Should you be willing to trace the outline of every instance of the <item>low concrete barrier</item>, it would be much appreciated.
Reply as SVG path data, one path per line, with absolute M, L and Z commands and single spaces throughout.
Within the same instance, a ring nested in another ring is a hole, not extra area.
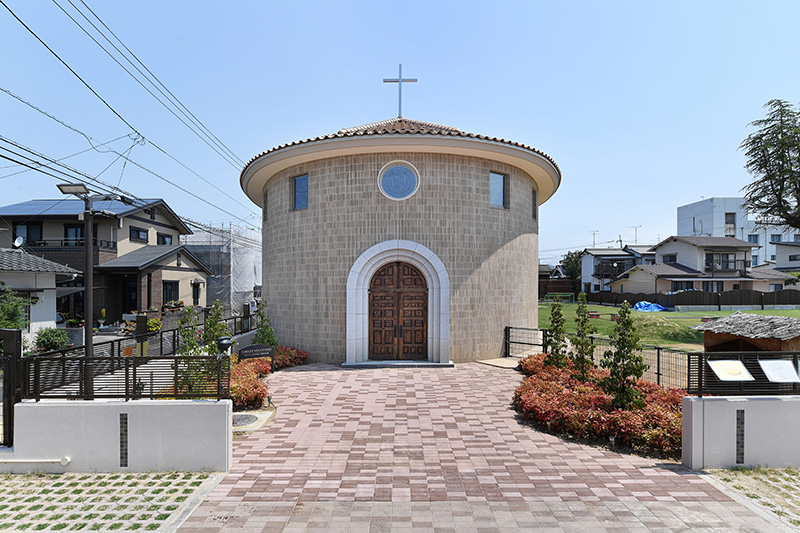
M 110 400 L 78 401 L 44 400 L 40 402 L 24 401 L 15 405 L 15 437 L 13 449 L 0 450 L 0 471 L 18 473 L 42 470 L 49 473 L 88 472 L 207 471 L 229 471 L 232 461 L 232 402 L 228 400 L 138 400 L 134 401 Z
M 738 466 L 800 467 L 800 423 L 800 396 L 757 396 L 695 397 L 685 396 L 682 403 L 682 464 L 693 470 L 708 468 L 726 468 Z

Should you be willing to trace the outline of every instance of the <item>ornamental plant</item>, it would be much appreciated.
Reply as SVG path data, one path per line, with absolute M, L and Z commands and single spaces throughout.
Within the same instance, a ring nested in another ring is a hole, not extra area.
M 54 328 L 42 328 L 37 331 L 34 343 L 37 350 L 44 352 L 66 349 L 69 344 L 69 338 L 65 330 Z
M 609 375 L 609 370 L 592 367 L 588 370 L 588 380 L 578 379 L 573 360 L 569 361 L 564 369 L 544 364 L 544 355 L 535 355 L 521 361 L 521 370 L 528 376 L 514 393 L 513 404 L 523 418 L 554 433 L 593 443 L 608 443 L 610 437 L 614 437 L 615 446 L 639 452 L 679 458 L 681 451 L 681 401 L 686 392 L 680 389 L 668 388 L 642 380 L 635 380 L 632 385 L 642 400 L 642 407 L 630 411 L 613 406 L 613 396 L 605 391 L 600 385 Z
M 258 320 L 258 324 L 253 341 L 254 344 L 262 344 L 272 346 L 274 349 L 278 347 L 279 343 L 266 312 L 267 306 L 266 302 L 262 301 L 258 303 L 256 314 Z
M 30 302 L 28 299 L 18 296 L 7 285 L 0 285 L 0 328 L 11 329 L 25 329 L 28 323 L 26 316 L 26 309 Z
M 307 363 L 310 358 L 310 353 L 306 351 L 282 345 L 281 345 L 276 348 L 274 358 L 274 366 L 275 370 L 303 364 Z
M 551 314 L 550 321 L 551 325 L 548 335 L 548 352 L 545 358 L 545 364 L 555 366 L 559 368 L 565 368 L 567 361 L 567 346 L 565 330 L 565 320 L 559 296 L 557 296 L 551 306 Z
M 584 381 L 588 380 L 588 374 L 589 370 L 593 365 L 594 343 L 591 335 L 597 332 L 597 329 L 589 322 L 587 300 L 585 292 L 578 295 L 578 303 L 575 320 L 576 326 L 576 333 L 572 338 L 574 367 L 578 377 Z
M 641 407 L 643 404 L 640 392 L 634 386 L 636 380 L 640 379 L 649 366 L 644 362 L 640 352 L 642 348 L 635 326 L 628 302 L 624 300 L 610 337 L 613 350 L 606 351 L 600 366 L 609 370 L 609 375 L 602 380 L 602 386 L 605 391 L 613 396 L 613 406 L 623 409 L 629 409 L 635 407 Z
M 261 374 L 256 365 L 252 364 L 255 360 L 246 360 L 233 365 L 230 378 L 230 395 L 233 402 L 234 410 L 251 409 L 257 409 L 261 407 L 268 394 L 268 385 L 261 380 Z

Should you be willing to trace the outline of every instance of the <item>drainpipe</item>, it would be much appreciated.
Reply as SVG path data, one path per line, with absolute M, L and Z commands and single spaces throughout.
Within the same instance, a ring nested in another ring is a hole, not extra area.
M 71 462 L 71 458 L 67 456 L 60 459 L 4 459 L 0 458 L 0 464 L 24 464 L 37 463 L 35 464 L 48 463 L 52 464 L 59 463 L 65 466 Z

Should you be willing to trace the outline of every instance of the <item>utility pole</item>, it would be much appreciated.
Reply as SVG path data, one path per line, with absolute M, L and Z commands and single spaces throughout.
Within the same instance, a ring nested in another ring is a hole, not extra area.
M 618 240 L 620 248 L 624 247 L 623 246 L 623 241 L 621 237 L 621 235 L 617 236 L 620 238 Z
M 631 227 L 633 228 L 635 233 L 634 242 L 636 244 L 638 244 L 638 228 L 643 227 L 640 225 L 636 225 Z

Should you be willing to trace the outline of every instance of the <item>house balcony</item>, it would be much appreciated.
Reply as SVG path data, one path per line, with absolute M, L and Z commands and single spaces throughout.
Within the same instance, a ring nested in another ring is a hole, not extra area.
M 743 259 L 739 259 L 735 260 L 724 260 L 720 261 L 706 262 L 704 270 L 711 273 L 735 273 L 737 272 L 742 275 L 745 275 L 747 270 L 750 266 L 751 262 Z
M 30 249 L 42 248 L 75 247 L 84 247 L 85 243 L 84 239 L 58 239 L 54 240 L 29 240 L 25 241 L 24 246 Z M 95 247 L 108 250 L 117 250 L 117 242 L 108 240 L 94 239 L 93 242 Z

